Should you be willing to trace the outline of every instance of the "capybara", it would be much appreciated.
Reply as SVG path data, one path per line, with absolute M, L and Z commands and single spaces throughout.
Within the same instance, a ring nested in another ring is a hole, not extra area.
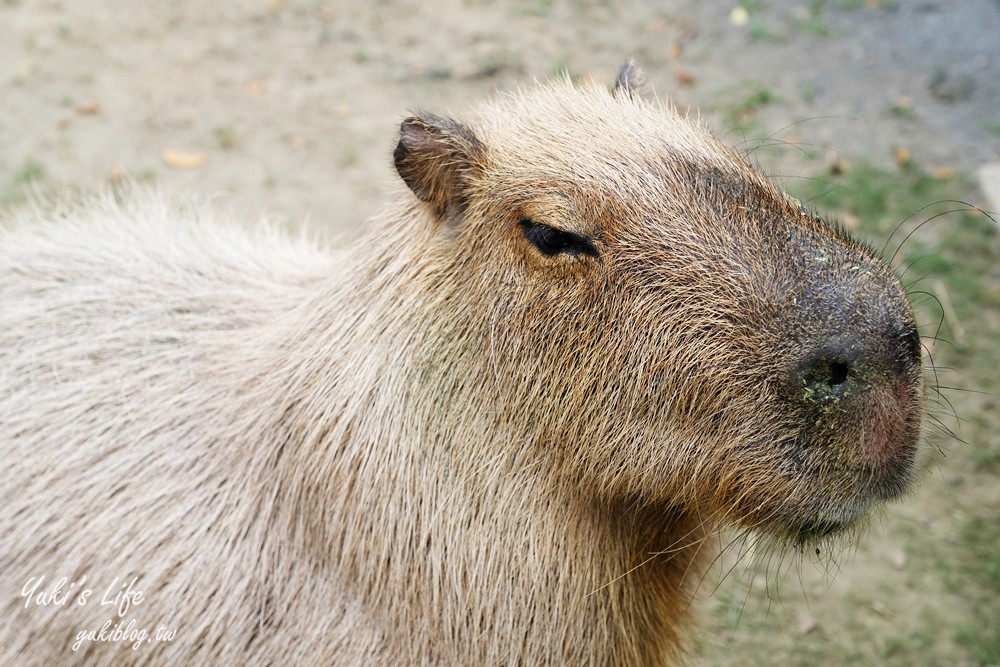
M 267 228 L 225 223 L 201 206 L 175 207 L 140 192 L 10 215 L 0 241 L 0 574 L 0 662 L 4 665 L 655 665 L 683 659 L 691 597 L 711 558 L 719 525 L 751 530 L 792 548 L 811 548 L 863 521 L 872 506 L 900 494 L 910 482 L 925 412 L 920 339 L 905 293 L 883 259 L 785 194 L 696 122 L 640 95 L 629 63 L 613 89 L 558 80 L 488 102 L 468 123 L 420 112 L 402 121 L 393 162 L 404 186 L 353 250 L 338 254 Z

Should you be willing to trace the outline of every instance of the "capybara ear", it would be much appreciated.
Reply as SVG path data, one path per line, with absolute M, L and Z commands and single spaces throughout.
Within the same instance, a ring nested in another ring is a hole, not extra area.
M 454 120 L 425 113 L 405 119 L 401 124 L 399 141 L 394 153 L 395 166 L 402 179 L 419 199 L 430 204 L 438 215 L 463 211 L 466 203 L 466 188 L 469 177 L 480 169 L 483 147 L 481 143 L 469 128 Z
M 632 98 L 637 96 L 643 80 L 643 75 L 641 70 L 636 64 L 633 58 L 629 58 L 625 63 L 620 71 L 615 84 L 614 91 L 614 95 L 623 95 Z

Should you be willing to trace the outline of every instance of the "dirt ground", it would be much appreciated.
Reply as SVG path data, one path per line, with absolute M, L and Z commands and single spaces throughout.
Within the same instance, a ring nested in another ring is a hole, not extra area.
M 635 55 L 646 69 L 651 89 L 684 107 L 719 108 L 755 91 L 769 91 L 774 101 L 756 115 L 760 133 L 818 148 L 820 159 L 828 150 L 888 163 L 893 149 L 904 146 L 920 162 L 965 170 L 1000 157 L 1000 38 L 1000 7 L 996 0 L 749 2 L 749 21 L 740 27 L 730 20 L 734 2 L 623 2 L 528 0 L 502 4 L 472 0 L 341 2 L 273 0 L 130 2 L 91 0 L 1 0 L 0 5 L 0 185 L 9 189 L 38 174 L 50 185 L 97 187 L 110 175 L 125 172 L 171 191 L 208 193 L 255 216 L 259 212 L 353 235 L 378 208 L 394 178 L 389 157 L 396 125 L 408 107 L 460 114 L 484 96 L 563 71 L 610 81 L 626 56 Z M 177 169 L 164 163 L 164 150 L 198 154 L 207 160 L 199 169 Z M 736 144 L 745 129 L 718 119 L 714 126 Z
M 111 2 L 99 0 L 0 0 L 0 205 L 17 205 L 27 190 L 94 189 L 126 175 L 183 197 L 198 192 L 253 218 L 261 214 L 349 242 L 397 185 L 390 158 L 398 122 L 413 107 L 460 116 L 485 96 L 561 72 L 611 82 L 626 56 L 635 56 L 647 73 L 648 89 L 684 108 L 700 108 L 727 143 L 748 147 L 778 139 L 789 146 L 758 153 L 763 166 L 784 183 L 867 161 L 891 170 L 906 159 L 933 173 L 966 173 L 1000 158 L 1000 8 L 998 0 L 836 0 L 679 1 L 521 0 L 502 4 L 476 0 L 376 0 L 365 2 L 310 0 L 164 0 L 160 2 Z M 991 483 L 955 484 L 967 475 L 961 448 L 906 503 L 891 507 L 869 539 L 826 574 L 805 563 L 785 574 L 779 602 L 748 592 L 757 574 L 739 569 L 719 586 L 706 582 L 701 597 L 707 624 L 694 664 L 991 664 L 961 648 L 965 628 L 980 638 L 1000 631 L 1000 619 L 969 618 L 939 567 L 923 563 L 908 544 L 955 539 L 956 514 L 972 506 L 1000 523 L 1000 494 Z M 1000 432 L 995 404 L 972 398 L 966 407 L 982 417 L 984 434 Z M 965 200 L 980 204 L 983 195 L 970 187 Z M 772 566 L 764 583 L 780 576 Z

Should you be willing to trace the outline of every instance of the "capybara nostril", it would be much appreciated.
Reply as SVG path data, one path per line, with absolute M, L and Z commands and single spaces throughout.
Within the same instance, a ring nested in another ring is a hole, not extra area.
M 836 387 L 841 385 L 847 381 L 849 366 L 847 363 L 837 360 L 836 360 L 829 363 L 829 373 L 828 384 L 832 387 Z
M 849 379 L 851 371 L 851 364 L 837 357 L 830 358 L 824 357 L 810 364 L 805 370 L 802 376 L 807 393 L 813 397 L 834 396 L 843 396 L 848 393 L 850 385 Z

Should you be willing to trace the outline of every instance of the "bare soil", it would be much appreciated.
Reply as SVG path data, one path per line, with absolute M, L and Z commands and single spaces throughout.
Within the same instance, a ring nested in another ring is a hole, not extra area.
M 460 114 L 485 95 L 568 70 L 573 75 L 611 81 L 624 58 L 635 55 L 647 71 L 650 89 L 686 108 L 721 109 L 758 90 L 770 91 L 773 101 L 757 109 L 754 128 L 745 128 L 742 120 L 717 119 L 715 127 L 735 143 L 770 136 L 815 148 L 821 166 L 827 150 L 889 164 L 894 148 L 904 147 L 921 163 L 965 170 L 1000 157 L 1000 4 L 995 0 L 753 2 L 747 25 L 732 25 L 733 2 L 624 2 L 525 0 L 502 4 L 473 0 L 343 2 L 266 0 L 137 2 L 117 3 L 98 0 L 1 0 L 0 5 L 0 186 L 10 190 L 31 177 L 43 176 L 47 185 L 94 187 L 121 171 L 153 182 L 166 191 L 211 193 L 249 213 L 270 215 L 354 235 L 378 208 L 394 178 L 389 158 L 396 126 L 407 108 L 421 107 Z M 197 169 L 174 169 L 163 162 L 164 149 L 203 154 L 208 160 Z

